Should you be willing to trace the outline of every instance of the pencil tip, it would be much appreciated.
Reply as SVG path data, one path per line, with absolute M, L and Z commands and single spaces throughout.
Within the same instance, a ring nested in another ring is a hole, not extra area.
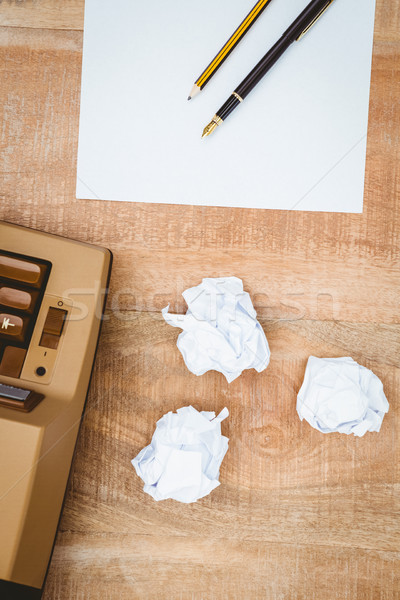
M 195 84 L 191 90 L 189 95 L 188 100 L 189 100 L 193 98 L 201 91 L 200 87 L 199 87 Z

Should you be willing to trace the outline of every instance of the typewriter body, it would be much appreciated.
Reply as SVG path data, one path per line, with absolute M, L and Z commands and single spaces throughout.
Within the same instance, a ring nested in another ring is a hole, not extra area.
M 2 587 L 37 590 L 42 588 L 56 533 L 80 422 L 84 407 L 97 345 L 111 266 L 111 253 L 105 249 L 6 223 L 0 222 L 0 531 L 0 598 Z

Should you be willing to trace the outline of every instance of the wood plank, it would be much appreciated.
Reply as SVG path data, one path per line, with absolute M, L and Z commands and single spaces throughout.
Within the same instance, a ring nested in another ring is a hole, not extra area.
M 58 2 L 54 0 L 18 0 L 18 2 L 2 1 L 0 7 L 0 26 L 32 28 L 36 29 L 79 30 L 83 30 L 84 14 L 84 0 L 62 0 L 62 2 Z
M 90 534 L 83 538 L 80 534 L 64 533 L 59 536 L 53 559 L 54 577 L 44 596 L 44 600 L 59 598 L 95 598 L 98 593 L 106 600 L 117 598 L 121 600 L 215 600 L 219 599 L 240 600 L 246 599 L 259 600 L 351 600 L 359 598 L 365 600 L 393 600 L 398 597 L 399 589 L 398 571 L 400 566 L 398 556 L 388 552 L 358 550 L 354 553 L 346 549 L 307 545 L 271 543 L 247 540 L 231 540 L 228 526 L 225 538 L 216 540 L 212 537 L 197 536 L 192 539 L 162 535 L 146 536 Z

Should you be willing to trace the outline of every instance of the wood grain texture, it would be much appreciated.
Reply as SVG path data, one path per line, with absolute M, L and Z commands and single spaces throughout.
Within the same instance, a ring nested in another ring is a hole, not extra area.
M 48 29 L 83 30 L 84 10 L 84 0 L 64 0 L 60 1 L 54 0 L 0 0 L 0 26 L 21 27 L 40 29 Z
M 400 0 L 378 0 L 372 74 L 364 214 L 355 215 L 136 204 L 75 200 L 75 189 L 83 19 L 83 0 L 0 1 L 0 147 L 0 218 L 109 247 L 115 255 L 107 315 L 63 515 L 44 596 L 45 600 L 61 599 L 150 600 L 392 600 L 400 598 L 399 466 L 400 312 L 399 300 L 400 188 Z M 203 277 L 231 274 L 242 277 L 257 309 L 271 346 L 272 360 L 264 374 L 248 371 L 230 385 L 216 372 L 197 378 L 188 372 L 176 347 L 177 330 L 165 325 L 158 311 L 170 301 L 172 310 L 186 309 L 180 293 Z M 187 404 L 216 411 L 227 405 L 231 414 L 222 426 L 231 443 L 221 471 L 221 487 L 194 505 L 182 506 L 172 501 L 157 503 L 145 495 L 129 461 L 150 441 L 156 420 L 165 412 Z M 391 407 L 380 432 L 360 439 L 335 434 L 324 436 L 298 420 L 294 406 L 308 355 L 351 356 L 381 377 Z

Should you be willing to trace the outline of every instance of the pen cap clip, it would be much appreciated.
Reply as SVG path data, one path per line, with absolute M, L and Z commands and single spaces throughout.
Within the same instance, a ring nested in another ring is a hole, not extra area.
M 319 19 L 333 2 L 333 0 L 328 0 L 327 3 L 310 23 L 309 23 L 296 40 L 297 41 L 299 41 L 312 27 Z

